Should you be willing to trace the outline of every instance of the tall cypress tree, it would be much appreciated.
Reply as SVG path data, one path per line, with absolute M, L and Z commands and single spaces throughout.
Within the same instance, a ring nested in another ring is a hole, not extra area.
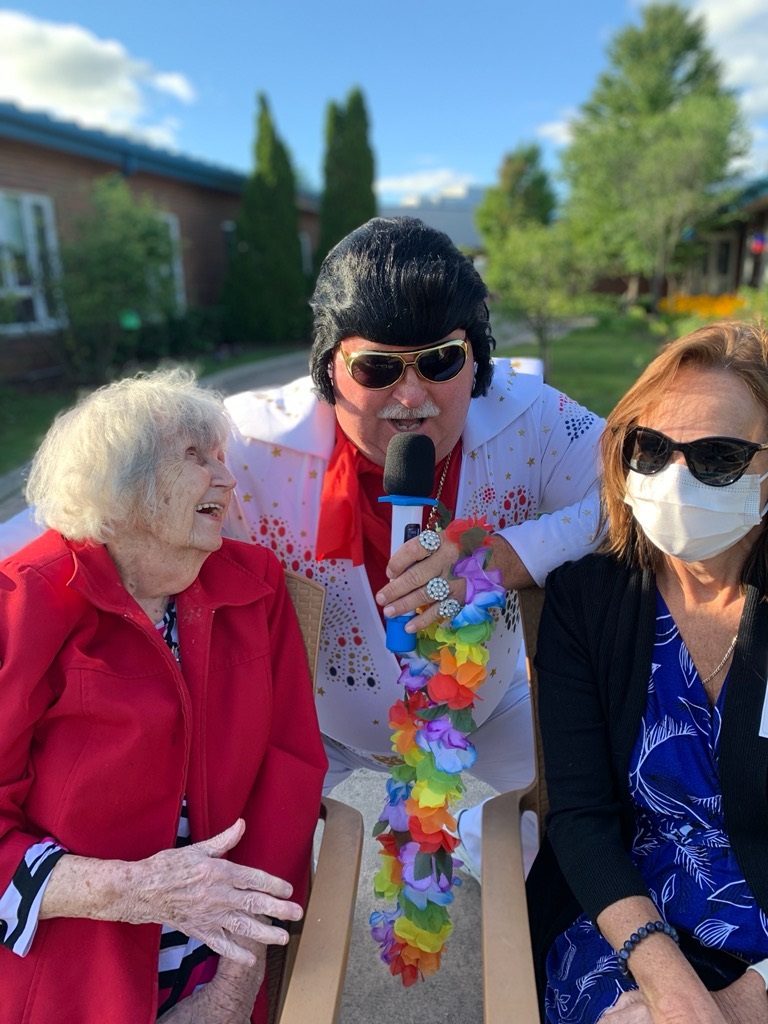
M 369 142 L 369 122 L 362 91 L 355 87 L 349 94 L 347 101 L 344 136 L 346 155 L 347 182 L 346 199 L 347 222 L 343 234 L 365 222 L 376 215 L 376 201 L 373 187 L 375 171 L 373 154 Z
M 288 152 L 275 130 L 266 97 L 259 93 L 254 172 L 246 183 L 241 211 L 236 223 L 234 252 L 224 296 L 230 333 L 234 339 L 248 342 L 297 340 L 306 336 L 308 320 L 306 303 L 307 283 L 302 268 L 295 178 Z
M 347 98 L 346 105 L 339 105 L 332 101 L 328 105 L 326 119 L 326 148 L 324 164 L 324 186 L 320 209 L 320 240 L 317 253 L 318 265 L 330 249 L 347 234 L 376 214 L 376 202 L 373 189 L 374 173 L 374 157 L 368 140 L 369 124 L 363 94 L 359 88 L 353 88 Z

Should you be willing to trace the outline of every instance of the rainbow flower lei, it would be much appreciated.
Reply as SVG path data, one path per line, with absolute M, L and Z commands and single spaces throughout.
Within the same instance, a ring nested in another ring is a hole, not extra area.
M 472 713 L 478 689 L 486 677 L 488 651 L 485 645 L 497 623 L 491 609 L 502 606 L 506 597 L 499 570 L 488 569 L 491 526 L 483 518 L 455 520 L 446 527 L 444 536 L 461 547 L 461 556 L 453 567 L 452 576 L 467 580 L 466 604 L 451 622 L 439 622 L 418 633 L 415 652 L 401 657 L 402 673 L 397 681 L 405 686 L 405 695 L 390 708 L 392 747 L 403 759 L 391 768 L 386 803 L 372 834 L 381 845 L 382 863 L 374 878 L 375 896 L 395 902 L 394 909 L 371 913 L 371 932 L 392 975 L 400 975 L 405 987 L 439 970 L 441 955 L 452 929 L 448 908 L 454 898 L 453 888 L 461 883 L 454 870 L 463 863 L 454 857 L 456 820 L 450 811 L 465 791 L 460 772 L 473 766 L 478 754 L 468 737 L 476 729 Z

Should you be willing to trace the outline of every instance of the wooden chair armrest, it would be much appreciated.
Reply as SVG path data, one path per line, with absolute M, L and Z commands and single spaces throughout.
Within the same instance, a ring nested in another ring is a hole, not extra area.
M 281 1011 L 278 1016 L 279 1024 L 336 1024 L 339 1015 L 352 928 L 361 860 L 363 836 L 363 817 L 355 808 L 330 798 L 323 798 L 321 812 L 325 825 L 310 894 L 292 967 L 286 970 L 286 987 Z
M 482 889 L 481 894 L 484 1012 L 484 1024 L 539 1024 L 540 1020 L 530 940 L 521 837 L 521 817 L 526 796 L 533 787 L 522 790 L 504 793 L 486 802 L 483 809 L 482 826 Z

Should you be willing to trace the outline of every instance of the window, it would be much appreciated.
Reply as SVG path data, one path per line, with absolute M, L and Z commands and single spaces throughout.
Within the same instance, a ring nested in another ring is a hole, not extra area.
M 171 261 L 164 270 L 164 274 L 171 278 L 177 314 L 183 314 L 186 310 L 186 297 L 182 255 L 182 243 L 178 219 L 174 213 L 160 211 L 158 217 L 166 225 L 171 243 L 173 254 Z
M 16 332 L 36 328 L 46 330 L 56 329 L 61 321 L 56 306 L 53 286 L 59 271 L 57 244 L 52 202 L 47 196 L 0 192 L 0 332 Z
M 300 247 L 303 273 L 307 276 L 311 276 L 313 269 L 313 257 L 311 239 L 308 232 L 301 230 L 299 234 Z

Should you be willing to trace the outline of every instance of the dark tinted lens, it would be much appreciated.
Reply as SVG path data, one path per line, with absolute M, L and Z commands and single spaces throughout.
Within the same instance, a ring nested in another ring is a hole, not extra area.
M 686 454 L 689 468 L 697 479 L 712 486 L 724 486 L 734 482 L 744 473 L 751 459 L 751 450 L 735 441 L 724 439 L 702 439 L 691 443 Z
M 735 439 L 714 437 L 701 439 L 688 443 L 675 443 L 661 433 L 645 428 L 633 428 L 626 436 L 623 452 L 624 464 L 636 472 L 646 475 L 652 475 L 664 469 L 675 451 L 683 452 L 689 470 L 697 480 L 711 486 L 725 486 L 738 480 L 746 470 L 755 451 L 755 446 Z
M 354 380 L 364 387 L 374 389 L 382 389 L 396 383 L 403 371 L 403 362 L 398 356 L 385 354 L 365 353 L 351 361 L 351 374 Z
M 449 380 L 457 376 L 463 367 L 466 359 L 465 347 L 460 343 L 448 344 L 420 354 L 418 358 L 418 368 L 421 375 L 431 381 L 440 382 Z
M 625 464 L 634 471 L 646 475 L 650 475 L 660 472 L 667 464 L 671 455 L 671 450 L 667 440 L 664 435 L 648 430 L 634 428 L 628 434 L 624 443 L 623 455 Z

